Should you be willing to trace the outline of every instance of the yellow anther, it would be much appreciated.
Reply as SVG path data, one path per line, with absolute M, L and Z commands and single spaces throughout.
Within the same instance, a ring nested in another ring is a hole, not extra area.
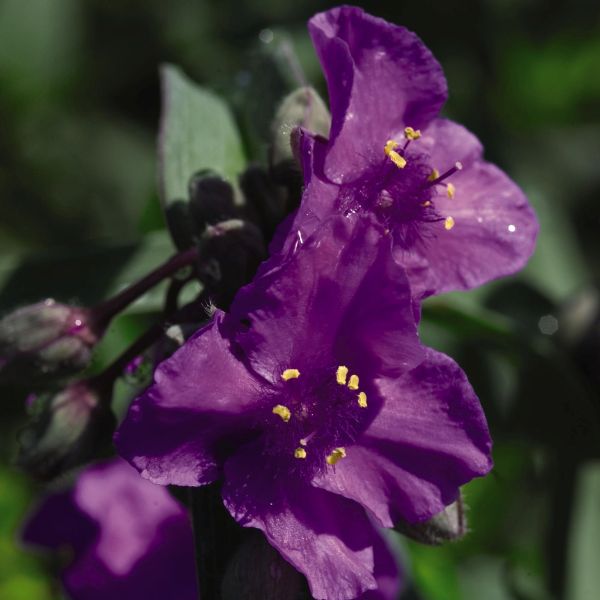
M 297 378 L 300 376 L 300 371 L 297 369 L 285 369 L 281 375 L 282 379 L 286 381 Z
M 428 181 L 433 181 L 439 178 L 440 174 L 438 170 L 434 168 L 431 173 L 428 177 Z
M 428 200 L 426 201 L 421 204 L 421 206 L 426 207 L 427 207 L 431 205 L 431 201 Z
M 367 396 L 365 392 L 360 392 L 358 395 L 358 405 L 362 408 L 366 408 L 367 406 Z
M 411 127 L 406 127 L 404 131 L 404 133 L 406 137 L 406 139 L 413 141 L 418 139 L 422 136 L 420 130 L 416 130 Z
M 307 453 L 305 449 L 301 447 L 299 447 L 295 449 L 294 453 L 294 457 L 298 459 L 304 459 L 307 457 Z
M 384 147 L 384 152 L 386 156 L 390 158 L 390 159 L 397 167 L 401 169 L 406 166 L 407 162 L 399 153 L 394 150 L 399 147 L 399 143 L 393 140 L 388 140 Z
M 352 374 L 350 378 L 348 384 L 348 388 L 352 390 L 357 390 L 359 386 L 359 378 L 356 374 Z
M 388 140 L 385 145 L 384 148 L 384 152 L 386 156 L 389 156 L 392 151 L 399 147 L 399 143 L 393 140 Z
M 345 365 L 341 365 L 337 367 L 336 376 L 336 380 L 338 384 L 342 385 L 346 385 L 348 371 L 348 367 L 344 366 Z
M 449 231 L 450 230 L 455 226 L 455 221 L 453 217 L 451 216 L 447 216 L 449 217 L 446 217 L 444 224 L 445 229 Z
M 397 151 L 392 150 L 388 155 L 390 159 L 399 169 L 403 169 L 406 166 L 407 162 L 401 155 L 396 152 Z
M 291 412 L 288 407 L 283 405 L 279 404 L 272 408 L 272 413 L 280 417 L 286 424 L 290 420 L 291 416 Z
M 452 183 L 448 183 L 446 187 L 447 192 L 447 196 L 452 199 L 455 195 L 455 191 L 456 191 L 455 187 Z
M 342 459 L 346 457 L 346 452 L 344 447 L 338 447 L 333 450 L 326 458 L 326 462 L 330 465 L 334 465 Z

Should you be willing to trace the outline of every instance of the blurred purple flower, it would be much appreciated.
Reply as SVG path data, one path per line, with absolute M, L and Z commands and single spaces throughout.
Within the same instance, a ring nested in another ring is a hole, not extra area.
M 19 449 L 17 464 L 31 475 L 41 480 L 49 480 L 90 459 L 98 449 L 110 441 L 117 423 L 110 406 L 110 392 L 90 380 L 74 381 L 61 390 L 38 395 L 30 394 L 25 401 L 30 418 L 18 435 Z
M 450 358 L 422 347 L 418 341 L 409 287 L 402 268 L 391 258 L 391 239 L 370 216 L 332 217 L 292 257 L 239 291 L 228 316 L 221 312 L 155 371 L 155 383 L 133 403 L 116 437 L 117 450 L 154 483 L 194 486 L 207 484 L 223 476 L 223 499 L 229 511 L 240 524 L 261 529 L 271 544 L 308 579 L 313 597 L 334 600 L 356 598 L 377 587 L 376 577 L 390 573 L 385 557 L 377 559 L 378 535 L 371 521 L 390 528 L 399 519 L 412 522 L 428 519 L 456 499 L 460 485 L 490 470 L 490 438 L 479 402 L 459 367 Z
M 290 251 L 333 212 L 351 213 L 363 211 L 374 213 L 393 236 L 396 260 L 407 269 L 414 297 L 419 299 L 435 293 L 470 288 L 522 268 L 533 251 L 538 228 L 537 220 L 522 191 L 498 167 L 482 159 L 483 149 L 477 138 L 462 126 L 437 116 L 447 97 L 447 85 L 440 65 L 415 33 L 364 13 L 361 9 L 346 6 L 320 13 L 310 20 L 309 29 L 327 80 L 333 121 L 328 140 L 301 130 L 296 137 L 296 151 L 304 168 L 305 190 L 299 211 L 277 233 L 272 249 Z
M 171 597 L 180 600 L 198 600 L 195 574 L 194 549 L 191 528 L 185 509 L 162 487 L 156 486 L 141 478 L 137 472 L 120 459 L 87 468 L 80 476 L 73 490 L 48 496 L 26 525 L 23 535 L 24 542 L 57 551 L 69 550 L 69 562 L 62 575 L 64 585 L 72 600 L 130 600 L 140 598 L 148 600 L 164 600 Z

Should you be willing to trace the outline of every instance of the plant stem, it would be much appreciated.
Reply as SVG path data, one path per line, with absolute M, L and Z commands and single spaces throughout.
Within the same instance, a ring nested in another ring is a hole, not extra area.
M 95 328 L 104 329 L 113 317 L 146 292 L 167 277 L 172 275 L 181 269 L 194 263 L 198 256 L 197 248 L 192 248 L 175 255 L 157 268 L 135 283 L 113 297 L 96 305 L 91 310 L 93 325 Z
M 217 556 L 215 551 L 216 537 L 217 536 L 214 500 L 213 485 L 196 488 L 190 488 L 190 500 L 196 557 L 196 566 L 199 596 L 200 600 L 218 600 L 220 596 Z
M 222 600 L 222 583 L 232 557 L 240 545 L 244 534 L 244 529 L 238 525 L 224 507 L 221 495 L 221 484 L 217 482 L 212 484 L 190 489 L 190 503 L 196 552 L 196 560 L 200 600 Z

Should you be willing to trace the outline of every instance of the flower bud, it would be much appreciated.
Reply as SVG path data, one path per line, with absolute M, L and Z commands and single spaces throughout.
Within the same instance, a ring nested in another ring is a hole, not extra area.
M 440 545 L 449 541 L 456 541 L 464 537 L 467 531 L 466 519 L 462 497 L 459 497 L 459 499 L 445 508 L 446 509 L 423 523 L 414 523 L 402 522 L 396 525 L 395 530 L 418 542 L 429 545 Z
M 81 381 L 71 384 L 56 394 L 45 394 L 33 398 L 29 405 L 31 416 L 29 422 L 20 433 L 19 442 L 18 465 L 35 477 L 42 480 L 49 480 L 69 469 L 79 465 L 90 459 L 103 444 L 110 441 L 116 422 L 104 395 L 87 382 Z
M 203 260 L 199 270 L 199 274 L 202 281 L 218 308 L 226 309 L 239 289 L 250 281 L 254 275 L 258 266 L 266 257 L 266 251 L 262 235 L 259 229 L 250 223 L 236 219 L 232 219 L 207 228 L 200 242 L 199 253 Z
M 291 173 L 298 170 L 291 143 L 292 132 L 299 126 L 313 133 L 328 137 L 331 123 L 331 118 L 328 108 L 315 90 L 310 87 L 302 87 L 297 89 L 284 98 L 276 114 L 271 127 L 271 137 L 270 164 L 274 179 L 283 184 Z
M 222 600 L 254 600 L 258 598 L 265 600 L 307 600 L 312 597 L 309 595 L 305 578 L 280 556 L 278 552 L 267 542 L 261 534 L 252 532 L 238 549 L 232 558 L 225 573 L 222 584 Z
M 90 325 L 90 316 L 87 310 L 58 303 L 53 300 L 48 300 L 18 309 L 4 317 L 0 322 L 0 380 L 9 381 L 27 380 L 29 384 L 33 381 L 63 376 L 84 369 L 90 362 L 92 349 L 99 337 Z
M 189 207 L 196 231 L 201 232 L 207 227 L 239 216 L 239 209 L 236 205 L 234 187 L 216 173 L 210 170 L 204 170 L 197 173 L 189 180 Z

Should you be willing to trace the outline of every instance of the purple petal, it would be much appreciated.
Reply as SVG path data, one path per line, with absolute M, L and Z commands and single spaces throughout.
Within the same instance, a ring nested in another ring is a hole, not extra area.
M 376 586 L 373 574 L 373 547 L 377 534 L 362 509 L 354 503 L 332 494 L 303 484 L 299 481 L 282 481 L 272 477 L 269 471 L 260 462 L 260 449 L 255 445 L 249 445 L 225 464 L 224 503 L 232 515 L 242 526 L 261 528 L 269 542 L 281 553 L 284 558 L 307 577 L 313 598 L 332 600 L 349 600 Z
M 375 566 L 374 573 L 377 584 L 377 589 L 368 591 L 361 596 L 359 600 L 397 600 L 400 592 L 403 575 L 394 556 L 383 538 L 379 536 L 374 545 L 374 558 Z
M 365 13 L 359 8 L 344 6 L 321 13 L 310 19 L 309 30 L 327 80 L 332 116 L 332 125 L 330 135 L 330 149 L 326 162 L 326 173 L 331 180 L 339 182 L 352 180 L 364 167 L 366 154 L 382 155 L 386 141 L 400 135 L 405 125 L 420 128 L 424 127 L 437 115 L 447 96 L 447 85 L 440 65 L 419 38 L 412 32 Z
M 28 519 L 21 536 L 24 543 L 53 550 L 58 550 L 65 544 L 65 532 L 71 532 L 69 542 L 76 553 L 81 552 L 97 538 L 99 531 L 98 525 L 87 517 L 79 508 L 74 501 L 72 493 L 69 491 L 57 493 L 45 499 L 32 516 Z
M 228 437 L 243 435 L 249 426 L 248 413 L 260 403 L 261 385 L 234 356 L 228 342 L 222 336 L 219 329 L 223 313 L 218 313 L 210 324 L 200 330 L 171 357 L 159 365 L 155 372 L 153 385 L 141 396 L 133 402 L 123 423 L 115 435 L 115 443 L 119 454 L 128 460 L 148 479 L 155 483 L 194 486 L 211 482 L 218 477 L 219 454 L 226 450 L 220 443 Z
M 299 208 L 285 219 L 277 229 L 269 248 L 271 255 L 289 256 L 297 248 L 300 243 L 314 233 L 321 223 L 337 211 L 338 199 L 340 189 L 338 185 L 328 182 L 322 173 L 324 157 L 327 151 L 327 141 L 303 129 L 299 129 L 298 139 L 299 151 L 299 157 L 302 167 L 305 188 Z M 260 274 L 266 271 L 261 267 Z
M 461 126 L 451 121 L 436 119 L 419 142 L 431 147 L 431 164 L 442 173 L 460 160 L 464 168 L 449 179 L 456 189 L 454 198 L 448 198 L 443 187 L 434 200 L 437 211 L 443 216 L 452 216 L 456 225 L 446 232 L 443 222 L 435 223 L 435 238 L 415 246 L 414 253 L 429 262 L 429 273 L 419 274 L 409 269 L 409 275 L 415 296 L 472 288 L 498 277 L 514 273 L 523 267 L 533 252 L 539 224 L 522 190 L 499 168 L 481 158 L 482 148 L 476 137 Z
M 93 520 L 102 524 L 97 541 L 95 552 L 97 556 L 114 574 L 121 575 L 128 573 L 150 545 L 160 524 L 164 521 L 182 513 L 181 507 L 160 487 L 139 480 L 139 475 L 125 462 L 119 461 L 98 466 L 85 472 L 80 476 L 73 494 L 74 502 L 81 511 Z M 135 514 L 136 526 L 131 528 L 130 518 Z
M 410 291 L 403 271 L 391 258 L 390 247 L 391 241 L 369 217 L 354 215 L 350 217 L 334 217 L 325 222 L 311 238 L 288 260 L 241 290 L 232 306 L 229 327 L 235 328 L 246 322 L 248 329 L 236 337 L 254 370 L 270 382 L 279 381 L 281 372 L 287 368 L 310 369 L 319 364 L 354 364 L 371 377 L 383 372 L 398 374 L 418 363 L 422 356 L 412 312 Z
M 475 477 L 485 475 L 491 468 L 491 441 L 481 406 L 464 373 L 449 357 L 429 349 L 426 358 L 415 370 L 398 379 L 381 379 L 378 383 L 381 394 L 385 400 L 382 409 L 357 444 L 347 449 L 347 457 L 336 464 L 336 470 L 315 480 L 314 484 L 355 500 L 367 508 L 383 526 L 391 527 L 401 518 L 410 522 L 425 520 L 438 513 L 456 499 L 459 487 Z
M 184 600 L 195 600 L 197 596 L 193 543 L 191 527 L 185 510 L 165 489 L 143 480 L 135 470 L 122 461 L 113 461 L 85 469 L 72 491 L 57 494 L 47 498 L 25 528 L 24 538 L 26 542 L 49 547 L 56 550 L 66 547 L 72 549 L 72 563 L 63 571 L 63 582 L 70 596 L 79 600 L 129 600 L 133 598 L 145 598 L 149 600 L 163 600 L 168 597 Z

